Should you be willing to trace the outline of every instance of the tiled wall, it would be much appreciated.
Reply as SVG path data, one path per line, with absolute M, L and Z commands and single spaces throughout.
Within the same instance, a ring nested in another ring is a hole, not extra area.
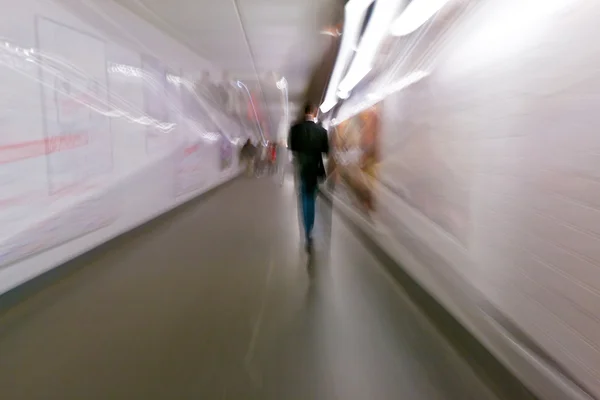
M 593 0 L 483 0 L 442 47 L 427 78 L 383 100 L 383 118 L 380 210 L 382 223 L 400 240 L 407 232 L 430 245 L 448 264 L 430 267 L 450 268 L 476 291 L 491 314 L 497 312 L 528 337 L 576 382 L 596 395 L 600 395 L 600 41 L 600 2 Z M 408 204 L 413 215 L 400 212 L 400 204 Z

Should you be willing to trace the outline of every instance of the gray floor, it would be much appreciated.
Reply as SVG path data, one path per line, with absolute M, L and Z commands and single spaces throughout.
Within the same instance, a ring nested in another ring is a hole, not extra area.
M 64 267 L 70 273 L 0 314 L 0 399 L 6 400 L 257 399 L 342 399 L 346 400 L 427 399 L 498 399 L 416 308 L 347 226 L 326 204 L 320 203 L 316 255 L 310 264 L 300 242 L 293 183 L 288 181 L 281 187 L 269 180 L 240 179 L 171 214 L 118 239 Z

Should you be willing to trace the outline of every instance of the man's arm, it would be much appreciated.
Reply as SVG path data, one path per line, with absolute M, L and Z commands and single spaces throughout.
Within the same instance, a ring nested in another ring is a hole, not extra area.
M 288 149 L 293 152 L 295 152 L 297 149 L 297 145 L 295 136 L 295 125 L 290 128 L 290 131 L 288 135 Z
M 322 130 L 321 134 L 322 136 L 322 153 L 329 154 L 329 139 L 327 131 L 323 128 L 321 128 Z

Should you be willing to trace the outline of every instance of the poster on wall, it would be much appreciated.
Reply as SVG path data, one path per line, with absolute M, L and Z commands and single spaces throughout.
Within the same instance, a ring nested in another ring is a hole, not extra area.
M 176 152 L 175 159 L 175 196 L 178 197 L 200 189 L 209 184 L 218 174 L 219 153 L 218 142 L 219 135 L 215 133 L 204 133 L 188 137 L 184 145 L 181 149 Z
M 0 136 L 0 197 L 0 239 L 11 235 L 23 225 L 24 221 L 37 211 L 44 208 L 48 200 L 48 181 L 46 159 L 46 142 L 44 136 L 40 102 L 40 89 L 37 66 L 30 54 L 32 49 L 22 43 L 2 42 L 0 47 L 0 117 L 2 132 Z
M 110 120 L 105 114 L 110 110 L 106 58 L 106 43 L 100 39 L 50 20 L 37 18 L 37 41 L 40 52 L 39 75 L 42 82 L 42 105 L 44 120 L 49 191 L 51 195 L 89 185 L 98 178 L 112 172 L 112 141 Z
M 144 113 L 149 117 L 157 122 L 153 124 L 148 125 L 146 132 L 146 150 L 148 155 L 153 155 L 166 153 L 169 150 L 172 143 L 170 134 L 171 132 L 160 129 L 157 125 L 157 123 L 162 124 L 169 122 L 169 107 L 166 100 L 169 93 L 167 77 L 167 69 L 157 58 L 143 54 L 142 57 L 143 83 Z
M 19 141 L 13 141 L 9 134 L 3 136 L 10 141 L 0 152 L 0 176 L 10 177 L 10 171 L 20 170 L 19 178 L 11 180 L 18 185 L 3 186 L 6 190 L 0 209 L 7 212 L 2 213 L 0 235 L 0 268 L 36 253 L 86 234 L 109 224 L 116 217 L 116 207 L 107 204 L 111 199 L 105 191 L 113 168 L 111 125 L 107 113 L 110 109 L 104 40 L 44 18 L 36 18 L 36 48 L 14 52 L 34 67 L 35 71 L 23 70 L 26 81 L 11 79 L 20 89 L 13 92 L 12 107 L 20 114 L 27 116 L 28 121 L 14 122 L 19 125 Z M 4 119 L 4 128 L 10 128 L 10 119 Z M 4 84 L 4 89 L 11 88 L 10 84 Z
M 191 78 L 184 76 L 180 87 L 182 102 L 182 110 L 187 120 L 191 121 L 190 125 L 184 128 L 192 132 L 194 136 L 204 132 L 215 132 L 219 131 L 220 115 L 218 109 L 215 109 L 210 99 L 205 96 L 210 96 L 210 92 L 207 92 L 205 84 L 200 81 L 192 81 Z
M 373 217 L 376 210 L 377 200 L 375 190 L 376 183 L 379 177 L 378 173 L 380 158 L 379 125 L 379 106 L 375 105 L 344 121 L 334 128 L 331 133 L 331 154 L 328 165 L 328 185 L 338 197 L 348 202 L 368 217 Z
M 183 149 L 179 151 L 178 150 L 175 174 L 175 195 L 180 196 L 200 187 L 203 181 L 202 176 L 202 165 L 201 142 L 197 140 L 195 141 L 189 141 Z
M 222 82 L 218 83 L 213 80 L 209 71 L 203 71 L 200 78 L 195 83 L 195 91 L 202 99 L 205 105 L 225 113 L 228 101 L 228 86 Z
M 233 165 L 234 153 L 234 147 L 230 140 L 223 135 L 220 135 L 220 169 L 223 171 L 230 169 Z
M 249 100 L 248 95 L 243 85 L 236 80 L 232 79 L 227 73 L 223 78 L 221 85 L 225 93 L 225 97 L 226 101 L 224 111 L 229 117 L 239 125 L 251 127 L 247 118 L 247 109 Z
M 246 113 L 247 105 L 247 96 L 242 89 L 235 85 L 231 84 L 228 87 L 229 92 L 228 97 L 228 105 L 227 110 L 228 114 L 235 118 L 236 121 L 240 123 L 244 123 Z
M 167 83 L 167 100 L 168 106 L 167 106 L 169 122 L 179 124 L 184 113 L 183 108 L 182 76 L 181 70 L 168 70 L 166 79 Z

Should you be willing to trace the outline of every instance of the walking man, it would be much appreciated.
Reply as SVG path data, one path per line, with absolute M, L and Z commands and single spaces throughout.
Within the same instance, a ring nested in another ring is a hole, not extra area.
M 305 115 L 304 120 L 292 126 L 289 139 L 289 146 L 295 158 L 295 163 L 298 169 L 300 184 L 300 199 L 303 221 L 306 244 L 306 250 L 311 253 L 313 241 L 312 234 L 315 217 L 315 205 L 318 186 L 318 182 L 325 177 L 325 171 L 322 156 L 323 153 L 328 154 L 329 150 L 329 145 L 327 131 L 316 123 L 317 108 L 313 104 L 308 104 L 304 111 Z

